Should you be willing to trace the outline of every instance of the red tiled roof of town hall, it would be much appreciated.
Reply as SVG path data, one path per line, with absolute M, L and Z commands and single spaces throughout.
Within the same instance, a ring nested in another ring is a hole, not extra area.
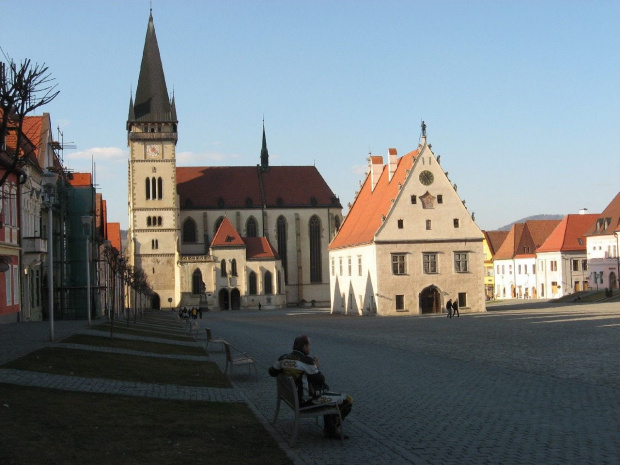
M 117 249 L 117 251 L 122 252 L 122 247 L 121 234 L 120 223 L 107 223 L 107 235 L 108 239 L 111 243 L 111 246 Z
M 75 187 L 83 187 L 92 185 L 92 179 L 90 173 L 72 173 L 72 177 L 68 180 L 70 184 Z
M 597 231 L 597 227 L 596 220 L 594 223 L 585 234 L 586 236 L 593 235 L 607 235 L 614 234 L 614 232 L 620 232 L 620 191 L 599 216 L 598 214 L 596 219 L 604 219 L 609 218 L 610 222 L 608 227 Z
M 403 183 L 408 171 L 412 166 L 419 151 L 415 150 L 398 159 L 397 168 L 393 175 L 392 180 L 388 182 L 388 165 L 384 166 L 380 177 L 373 192 L 371 184 L 371 174 L 367 176 L 362 187 L 336 236 L 328 248 L 334 249 L 359 245 L 371 242 L 382 223 L 382 216 L 387 214 L 392 205 L 392 199 L 395 199 L 399 191 L 399 184 Z
M 571 214 L 566 216 L 548 237 L 544 243 L 537 249 L 537 252 L 574 251 L 586 251 L 586 241 L 584 234 L 595 221 L 598 215 L 594 214 Z
M 236 229 L 231 222 L 226 216 L 222 221 L 211 243 L 211 247 L 230 246 L 246 246 Z
M 339 202 L 315 166 L 270 166 L 267 171 L 261 171 L 260 167 L 252 166 L 239 166 L 237 167 L 177 167 L 177 189 L 180 199 L 180 209 L 203 208 L 238 208 L 259 207 L 263 205 L 263 199 L 261 193 L 261 183 L 265 197 L 264 203 L 269 207 L 330 206 L 340 206 Z

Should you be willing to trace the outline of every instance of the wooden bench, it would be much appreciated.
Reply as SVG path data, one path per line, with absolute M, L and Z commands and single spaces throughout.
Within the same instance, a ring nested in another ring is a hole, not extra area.
M 228 371 L 230 365 L 230 379 L 233 375 L 233 370 L 234 366 L 248 365 L 249 375 L 253 366 L 257 382 L 258 380 L 257 368 L 255 361 L 246 354 L 241 352 L 232 353 L 230 345 L 226 342 L 222 341 L 225 349 L 226 355 L 226 359 L 225 376 Z
M 332 402 L 304 407 L 300 407 L 296 384 L 293 378 L 281 372 L 277 377 L 277 403 L 273 422 L 274 426 L 277 420 L 280 408 L 280 405 L 282 401 L 294 411 L 295 415 L 295 423 L 293 432 L 289 443 L 292 448 L 296 442 L 299 426 L 299 420 L 303 418 L 314 418 L 318 421 L 318 417 L 331 414 L 339 416 L 340 422 L 340 433 L 342 444 L 344 443 L 343 423 L 340 410 L 336 402 Z
M 225 344 L 225 340 L 220 338 L 214 339 L 211 332 L 210 328 L 205 328 L 207 336 L 207 340 L 205 348 L 208 354 L 208 348 L 210 343 L 218 343 Z

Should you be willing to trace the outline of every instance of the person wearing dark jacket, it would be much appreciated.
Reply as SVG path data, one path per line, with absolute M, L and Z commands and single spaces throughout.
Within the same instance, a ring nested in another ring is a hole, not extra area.
M 311 340 L 306 334 L 295 339 L 292 353 L 282 355 L 269 369 L 269 374 L 276 378 L 280 373 L 284 373 L 294 379 L 297 389 L 300 406 L 305 406 L 322 403 L 326 401 L 337 401 L 343 419 L 349 414 L 352 408 L 353 399 L 349 395 L 330 392 L 323 375 L 319 369 L 319 358 L 310 356 Z M 328 438 L 335 438 L 340 439 L 340 434 L 338 433 L 339 421 L 338 415 L 324 415 L 324 435 Z M 345 435 L 345 439 L 349 437 Z

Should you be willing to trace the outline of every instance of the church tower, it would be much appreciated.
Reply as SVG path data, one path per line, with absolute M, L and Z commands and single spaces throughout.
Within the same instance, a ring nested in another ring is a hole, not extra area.
M 165 308 L 170 305 L 176 305 L 178 294 L 176 288 L 178 270 L 177 263 L 179 254 L 177 241 L 178 225 L 178 213 L 176 179 L 176 166 L 177 120 L 174 96 L 170 98 L 168 94 L 151 11 L 149 18 L 135 99 L 130 98 L 129 113 L 127 123 L 129 154 L 128 181 L 129 208 L 128 261 L 132 266 L 143 269 L 155 294 L 153 306 Z

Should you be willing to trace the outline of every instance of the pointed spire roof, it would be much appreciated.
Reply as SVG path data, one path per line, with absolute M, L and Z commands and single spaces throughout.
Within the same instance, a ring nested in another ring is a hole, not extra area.
M 266 172 L 269 168 L 269 156 L 267 147 L 265 130 L 264 117 L 263 120 L 263 133 L 262 137 L 261 160 L 261 168 Z
M 153 21 L 152 11 L 149 18 L 139 77 L 138 85 L 136 90 L 135 101 L 130 102 L 129 122 L 176 122 L 175 112 L 168 95 L 163 68 Z

